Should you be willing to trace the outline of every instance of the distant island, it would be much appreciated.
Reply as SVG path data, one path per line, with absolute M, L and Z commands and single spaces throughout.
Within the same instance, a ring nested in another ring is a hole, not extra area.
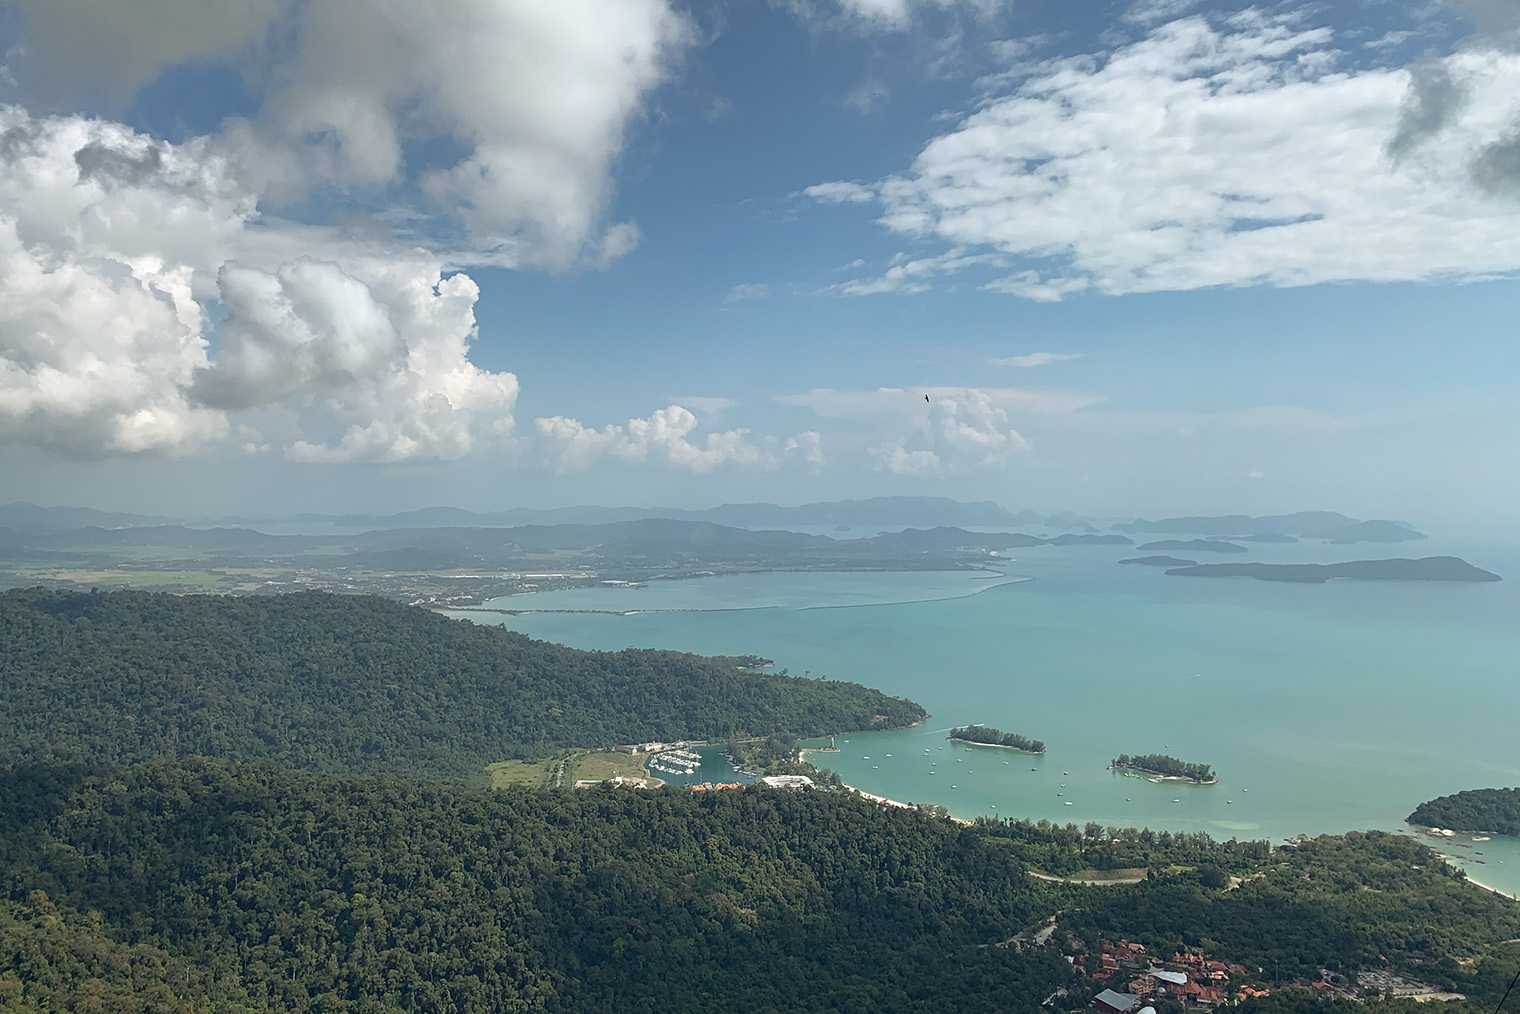
M 1133 545 L 1132 540 L 1122 535 L 1115 535 L 1079 534 L 1067 533 L 1045 540 L 1046 544 L 1059 546 L 1080 545 Z
M 1358 520 L 1336 512 L 1320 511 L 1306 511 L 1283 515 L 1257 516 L 1238 515 L 1174 517 L 1153 521 L 1143 519 L 1115 524 L 1112 530 L 1132 533 L 1149 532 L 1153 533 L 1233 536 L 1245 533 L 1306 536 L 1312 533 L 1356 524 Z
M 1418 559 L 1398 559 L 1357 561 L 1327 565 L 1315 564 L 1279 564 L 1245 563 L 1195 565 L 1166 571 L 1167 575 L 1201 577 L 1248 577 L 1265 581 L 1305 583 L 1323 583 L 1333 579 L 1405 581 L 1496 582 L 1502 578 L 1455 557 L 1431 557 Z
M 1305 538 L 1341 543 L 1364 542 L 1394 542 L 1424 539 L 1424 535 L 1405 523 L 1383 519 L 1363 521 L 1334 512 L 1306 511 L 1292 514 L 1254 517 L 1243 515 L 1177 517 L 1151 521 L 1143 519 L 1112 525 L 1114 531 L 1134 533 L 1194 534 L 1230 538 L 1254 542 L 1292 542 Z
M 1466 790 L 1422 803 L 1406 820 L 1413 825 L 1467 832 L 1490 832 L 1503 835 L 1520 836 L 1520 788 L 1492 788 L 1486 789 Z
M 1131 558 L 1117 561 L 1121 564 L 1160 567 L 1187 567 L 1196 565 L 1196 561 L 1163 555 L 1155 555 L 1153 556 Z
M 1404 523 L 1386 520 L 1369 520 L 1354 524 L 1335 527 L 1311 533 L 1306 537 L 1342 544 L 1361 542 L 1395 542 L 1423 540 L 1427 537 Z
M 1200 784 L 1216 784 L 1218 780 L 1209 764 L 1185 762 L 1171 756 L 1158 754 L 1133 756 L 1121 754 L 1111 762 L 1111 769 L 1128 769 L 1153 776 L 1152 780 L 1180 780 Z
M 1192 540 L 1163 540 L 1139 545 L 1138 549 L 1143 551 L 1158 550 L 1181 550 L 1226 553 L 1238 553 L 1247 552 L 1244 547 L 1217 539 L 1196 539 Z
M 1039 755 L 1045 753 L 1045 745 L 1043 741 L 1030 739 L 1015 733 L 1006 733 L 993 728 L 974 724 L 963 727 L 950 729 L 949 739 L 975 744 L 1016 749 L 1027 753 Z

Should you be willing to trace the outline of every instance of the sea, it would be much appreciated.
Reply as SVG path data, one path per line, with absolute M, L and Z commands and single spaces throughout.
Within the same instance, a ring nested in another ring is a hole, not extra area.
M 1248 554 L 1170 553 L 1202 562 L 1318 562 L 1452 554 L 1508 579 L 1498 584 L 1342 581 L 1314 585 L 1181 577 L 1117 561 L 1144 554 L 1129 546 L 1035 547 L 985 559 L 981 570 L 939 572 L 763 573 L 652 582 L 638 587 L 563 590 L 494 600 L 488 607 L 535 612 L 455 614 L 579 648 L 659 647 L 711 654 L 761 654 L 794 676 L 857 682 L 920 702 L 933 716 L 916 729 L 837 736 L 834 752 L 809 755 L 858 789 L 895 800 L 944 805 L 953 816 L 1046 819 L 1061 823 L 1208 833 L 1218 839 L 1284 839 L 1370 829 L 1411 832 L 1404 818 L 1425 799 L 1464 789 L 1520 785 L 1520 545 L 1431 540 L 1397 545 L 1251 544 Z M 1435 844 L 1482 884 L 1520 895 L 1520 839 L 1462 837 Z M 1158 782 L 1109 767 L 1121 754 L 1161 753 L 1214 766 L 1219 785 Z M 1043 757 L 949 741 L 950 727 L 976 722 L 1046 742 Z M 728 780 L 731 770 L 712 749 L 691 781 Z

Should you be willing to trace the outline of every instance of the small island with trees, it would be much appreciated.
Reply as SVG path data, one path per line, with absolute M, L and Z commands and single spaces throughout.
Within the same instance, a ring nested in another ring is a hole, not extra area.
M 1410 824 L 1424 827 L 1441 828 L 1462 832 L 1485 832 L 1513 836 L 1520 835 L 1520 788 L 1489 788 L 1462 791 L 1422 803 L 1407 819 Z
M 975 724 L 964 727 L 950 729 L 949 739 L 979 745 L 993 746 L 1018 750 L 1030 754 L 1041 755 L 1045 754 L 1045 745 L 1043 741 L 1031 739 L 1015 733 L 1005 733 L 1000 730 Z
M 1201 785 L 1217 784 L 1218 780 L 1209 764 L 1185 762 L 1170 756 L 1157 754 L 1133 756 L 1121 754 L 1109 765 L 1112 770 L 1128 770 L 1152 776 L 1151 781 L 1179 780 Z

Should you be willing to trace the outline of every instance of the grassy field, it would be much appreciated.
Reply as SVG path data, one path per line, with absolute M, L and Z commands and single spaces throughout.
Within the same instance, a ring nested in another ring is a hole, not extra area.
M 559 763 L 559 757 L 531 761 L 513 760 L 494 763 L 486 767 L 493 788 L 502 788 L 517 785 L 524 785 L 532 787 L 541 787 L 550 783 Z
M 651 777 L 641 758 L 619 753 L 590 753 L 581 756 L 575 764 L 573 777 L 566 780 L 570 785 L 576 780 L 604 780 L 620 776 L 626 778 L 648 779 Z
M 157 588 L 168 586 L 185 586 L 210 591 L 229 590 L 237 585 L 226 574 L 207 571 L 133 570 L 105 570 L 101 571 L 59 571 L 51 577 L 85 585 L 97 585 L 105 587 Z
M 597 753 L 575 750 L 546 759 L 505 761 L 488 765 L 486 769 L 494 788 L 513 786 L 548 787 L 554 785 L 557 777 L 563 771 L 560 782 L 563 787 L 572 787 L 577 780 L 597 781 L 620 777 L 644 780 L 655 786 L 662 784 L 660 780 L 651 778 L 641 759 L 619 753 Z

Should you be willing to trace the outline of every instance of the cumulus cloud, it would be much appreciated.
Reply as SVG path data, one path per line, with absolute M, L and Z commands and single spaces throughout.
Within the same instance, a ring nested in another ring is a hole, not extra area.
M 84 97 L 119 109 L 170 66 L 224 66 L 242 74 L 253 106 L 248 114 L 173 144 L 101 118 L 36 116 L 16 106 L 0 110 L 0 439 L 82 457 L 132 453 L 188 454 L 229 440 L 250 454 L 279 446 L 293 460 L 398 462 L 457 458 L 486 443 L 512 441 L 517 379 L 470 362 L 478 288 L 459 266 L 604 266 L 636 248 L 637 224 L 607 221 L 616 163 L 651 96 L 691 42 L 687 20 L 666 0 L 463 0 L 442 16 L 424 5 L 371 4 L 360 0 L 234 0 L 209 6 L 189 0 L 150 0 L 126 6 L 101 0 L 17 0 L 23 44 L 14 53 L 23 93 L 46 104 Z M 343 206 L 339 226 L 311 225 L 276 217 L 311 195 Z M 691 461 L 743 457 L 748 442 L 718 433 Z M 677 441 L 654 432 L 669 419 L 640 428 L 637 438 L 679 456 Z
M 257 114 L 225 124 L 217 138 L 253 189 L 277 202 L 296 200 L 323 186 L 372 188 L 378 196 L 414 183 L 443 217 L 428 230 L 484 259 L 507 264 L 599 263 L 627 253 L 639 235 L 631 223 L 604 224 L 614 164 L 651 91 L 666 78 L 692 36 L 686 20 L 664 0 L 462 0 L 441 16 L 427 5 L 338 0 L 299 4 L 285 0 L 238 0 L 210 5 L 186 0 L 156 0 L 127 6 L 107 0 L 19 0 L 27 41 L 23 81 L 70 82 L 86 93 L 103 88 L 123 103 L 168 66 L 184 62 L 235 65 L 259 94 Z M 409 154 L 424 168 L 414 180 L 406 173 Z M 455 150 L 458 156 L 438 162 L 439 150 Z
M 880 468 L 900 475 L 917 476 L 953 473 L 1001 467 L 1029 448 L 1029 442 L 1009 424 L 1008 413 L 983 391 L 968 389 L 953 396 L 942 396 L 927 404 L 927 412 L 917 421 L 914 434 L 872 448 L 870 454 Z
M 780 442 L 774 437 L 755 437 L 749 429 L 739 428 L 708 434 L 701 441 L 690 439 L 699 426 L 696 416 L 682 405 L 671 405 L 644 418 L 630 419 L 626 425 L 608 425 L 600 429 L 586 426 L 575 419 L 561 416 L 539 418 L 534 421 L 538 454 L 543 464 L 557 472 L 576 472 L 606 461 L 638 464 L 649 463 L 697 474 L 707 474 L 723 467 L 775 470 L 790 458 L 812 466 L 823 463 L 820 434 L 809 431 Z
M 1028 354 L 994 359 L 990 361 L 991 365 L 1024 368 L 1034 368 L 1054 363 L 1074 360 L 1084 358 L 1087 353 L 1066 353 L 1036 352 Z
M 885 228 L 901 235 L 948 244 L 954 271 L 1006 262 L 1011 270 L 986 286 L 1030 299 L 1055 300 L 1089 289 L 1112 294 L 1232 285 L 1303 285 L 1334 281 L 1389 281 L 1484 277 L 1520 270 L 1520 205 L 1510 198 L 1510 169 L 1520 179 L 1520 141 L 1509 121 L 1520 86 L 1520 54 L 1479 45 L 1442 60 L 1443 71 L 1464 88 L 1471 101 L 1406 112 L 1412 72 L 1396 68 L 1347 69 L 1330 30 L 1249 10 L 1220 21 L 1196 16 L 1172 21 L 1111 52 L 1044 63 L 1021 75 L 921 151 L 910 171 L 846 191 L 860 197 L 874 190 Z M 1437 123 L 1444 128 L 1396 161 L 1385 154 L 1400 128 L 1401 109 L 1412 134 Z M 896 292 L 927 287 L 929 271 L 896 286 Z M 892 282 L 874 277 L 854 286 L 878 291 Z
M 357 276 L 329 263 L 301 259 L 271 272 L 236 266 L 223 268 L 220 291 L 229 313 L 223 327 L 223 350 L 214 363 L 198 371 L 193 390 L 208 405 L 238 409 L 316 398 L 343 430 L 333 442 L 294 441 L 285 451 L 292 460 L 315 462 L 446 460 L 464 457 L 480 439 L 495 440 L 511 435 L 518 382 L 512 373 L 483 371 L 468 360 L 468 349 L 476 334 L 473 309 L 479 289 L 466 274 L 440 277 L 437 265 L 394 262 L 367 265 Z
M 200 451 L 235 431 L 231 414 L 283 404 L 309 415 L 312 429 L 338 429 L 331 443 L 298 433 L 286 453 L 299 460 L 398 461 L 460 457 L 479 439 L 510 434 L 517 384 L 512 374 L 483 372 L 468 361 L 478 288 L 465 274 L 443 275 L 439 261 L 415 257 L 350 255 L 345 266 L 308 257 L 271 265 L 240 263 L 239 253 L 257 255 L 260 244 L 247 244 L 257 204 L 203 139 L 175 147 L 107 122 L 73 117 L 35 118 L 16 108 L 0 109 L 0 301 L 0 440 L 40 445 L 78 458 L 125 453 L 185 454 Z M 237 422 L 236 439 L 248 451 L 266 445 L 260 434 Z M 214 328 L 205 303 L 220 307 L 220 351 L 209 353 Z
M 195 265 L 217 257 L 252 213 L 251 201 L 221 180 L 216 163 L 202 151 L 171 148 L 111 123 L 74 118 L 36 119 L 13 107 L 0 109 L 0 441 L 35 444 L 75 457 L 137 452 L 190 453 L 226 435 L 228 423 L 220 413 L 197 404 L 187 391 L 196 370 L 207 364 L 206 313 L 196 297 Z

